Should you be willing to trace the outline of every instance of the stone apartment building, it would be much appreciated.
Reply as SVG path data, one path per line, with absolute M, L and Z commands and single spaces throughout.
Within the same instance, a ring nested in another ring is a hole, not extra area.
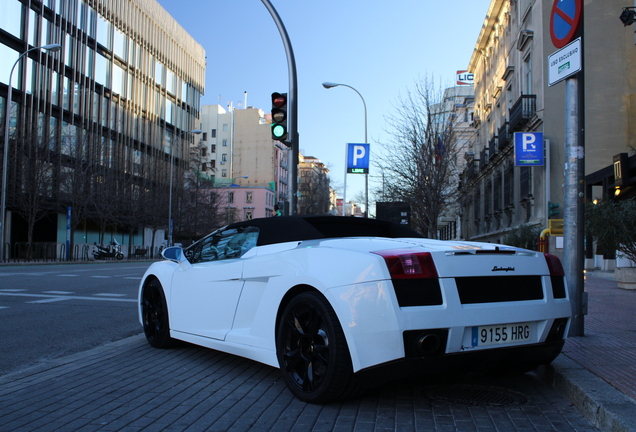
M 546 229 L 550 218 L 562 219 L 564 192 L 565 82 L 549 87 L 547 57 L 558 49 L 552 45 L 550 34 L 550 16 L 553 0 L 492 0 L 469 64 L 469 70 L 475 76 L 475 101 L 473 123 L 475 137 L 473 151 L 465 154 L 467 165 L 463 173 L 460 186 L 462 214 L 461 238 L 500 243 L 510 230 L 524 224 Z M 617 0 L 589 0 L 584 2 L 585 11 L 582 28 L 583 72 L 578 78 L 584 92 L 582 134 L 585 145 L 585 172 L 589 174 L 610 166 L 614 155 L 633 152 L 635 145 L 636 106 L 634 102 L 635 85 L 633 77 L 636 54 L 633 32 L 624 28 L 618 18 L 625 4 Z M 543 132 L 546 149 L 544 166 L 516 167 L 514 161 L 514 132 Z M 589 186 L 588 199 L 604 194 L 603 189 Z M 549 203 L 558 204 L 558 214 L 550 215 Z M 612 189 L 613 180 L 605 192 Z

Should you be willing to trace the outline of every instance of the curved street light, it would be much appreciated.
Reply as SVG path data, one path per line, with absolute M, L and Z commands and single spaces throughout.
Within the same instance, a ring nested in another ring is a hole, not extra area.
M 362 101 L 364 109 L 364 142 L 368 144 L 367 135 L 367 110 L 366 103 L 364 99 L 358 90 L 351 86 L 346 84 L 329 82 L 323 82 L 322 84 L 325 89 L 329 89 L 334 87 L 341 86 L 347 87 L 351 89 L 357 93 L 360 97 Z M 365 174 L 365 210 L 367 219 L 369 215 L 368 194 L 368 174 Z M 346 165 L 345 167 L 345 175 L 343 199 L 343 216 L 347 215 L 346 214 Z
M 10 113 L 12 98 L 12 77 L 15 68 L 23 57 L 32 51 L 41 50 L 46 50 L 52 52 L 57 52 L 63 47 L 59 44 L 47 44 L 47 45 L 31 48 L 19 55 L 12 67 L 10 72 L 8 84 L 8 92 L 5 107 L 4 140 L 4 147 L 2 173 L 2 189 L 0 201 L 0 262 L 4 262 L 5 258 L 5 223 L 7 183 L 9 134 Z
M 168 244 L 169 247 L 173 245 L 173 235 L 172 212 L 172 199 L 173 179 L 174 161 L 173 148 L 173 144 L 171 141 L 170 146 L 170 168 L 169 191 L 169 207 Z M 182 138 L 185 134 L 189 133 L 198 134 L 202 133 L 202 130 L 196 129 L 195 130 L 185 131 L 180 134 L 177 138 L 177 141 Z

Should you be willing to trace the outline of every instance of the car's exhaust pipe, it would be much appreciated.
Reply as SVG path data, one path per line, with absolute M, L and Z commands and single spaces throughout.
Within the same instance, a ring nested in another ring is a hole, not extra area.
M 425 355 L 430 355 L 434 354 L 439 350 L 441 343 L 440 337 L 436 334 L 425 334 L 418 339 L 417 344 L 417 351 Z

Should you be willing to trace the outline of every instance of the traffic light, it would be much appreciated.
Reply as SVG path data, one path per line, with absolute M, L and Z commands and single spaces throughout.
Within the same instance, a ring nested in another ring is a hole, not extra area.
M 636 11 L 634 11 L 634 7 L 625 7 L 622 12 L 619 18 L 624 25 L 624 26 L 628 26 L 633 24 L 636 20 Z
M 272 93 L 272 109 L 271 113 L 272 117 L 272 122 L 271 129 L 272 139 L 283 142 L 287 140 L 288 136 L 287 119 L 287 93 L 276 93 Z
M 559 214 L 559 204 L 557 203 L 548 202 L 548 213 L 549 217 L 556 216 L 560 215 Z

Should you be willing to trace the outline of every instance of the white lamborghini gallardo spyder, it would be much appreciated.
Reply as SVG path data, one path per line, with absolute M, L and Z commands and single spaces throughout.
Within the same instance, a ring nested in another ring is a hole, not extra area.
M 177 339 L 279 367 L 285 382 L 296 397 L 306 402 L 321 403 L 355 396 L 364 388 L 406 375 L 468 369 L 522 372 L 552 361 L 561 351 L 570 321 L 571 310 L 560 259 L 550 254 L 493 244 L 428 240 L 405 227 L 378 220 L 346 217 L 289 216 L 258 219 L 235 223 L 206 236 L 186 249 L 171 247 L 163 250 L 164 261 L 153 263 L 142 278 L 139 294 L 139 317 L 149 344 L 157 348 L 168 347 Z

